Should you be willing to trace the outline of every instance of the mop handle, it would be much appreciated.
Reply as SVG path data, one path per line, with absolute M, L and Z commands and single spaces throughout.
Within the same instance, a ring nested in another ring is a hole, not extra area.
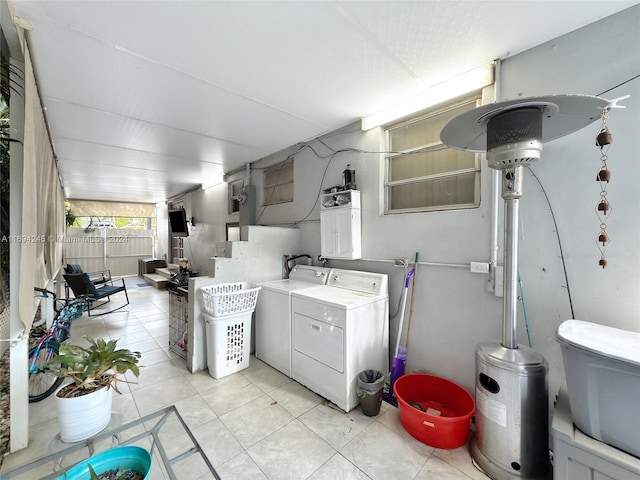
M 414 269 L 416 274 L 412 286 L 411 298 L 409 311 L 407 331 L 406 342 L 406 346 L 408 350 L 409 343 L 409 337 L 412 320 L 414 304 L 415 294 L 414 296 L 415 290 L 415 286 L 417 279 L 417 273 L 419 257 L 419 252 L 416 252 L 415 256 Z
M 398 355 L 403 325 L 405 309 L 406 309 L 407 295 L 410 280 L 415 271 L 415 267 L 409 271 L 405 278 L 405 286 L 403 294 L 402 304 L 401 311 L 400 322 L 398 330 L 397 340 L 395 350 L 395 354 L 396 358 Z

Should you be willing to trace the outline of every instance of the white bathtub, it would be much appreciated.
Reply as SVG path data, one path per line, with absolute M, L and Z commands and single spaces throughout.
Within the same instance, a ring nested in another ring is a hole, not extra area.
M 572 419 L 577 428 L 589 436 L 640 458 L 640 333 L 632 332 L 578 320 L 568 320 L 559 325 L 556 338 L 561 344 Z

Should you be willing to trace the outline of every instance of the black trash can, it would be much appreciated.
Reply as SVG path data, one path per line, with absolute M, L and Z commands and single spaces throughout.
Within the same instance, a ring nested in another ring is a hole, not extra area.
M 367 416 L 374 416 L 378 415 L 381 406 L 383 390 L 385 378 L 384 374 L 380 371 L 376 370 L 366 370 L 359 373 L 358 378 L 358 385 L 357 392 L 362 410 L 363 414 Z

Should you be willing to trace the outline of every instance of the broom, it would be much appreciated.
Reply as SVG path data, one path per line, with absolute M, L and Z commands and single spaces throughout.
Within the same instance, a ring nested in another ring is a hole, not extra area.
M 411 298 L 408 321 L 406 340 L 406 346 L 408 350 L 410 327 L 411 329 L 411 323 L 413 314 L 414 304 L 414 300 L 415 296 L 414 294 L 415 290 L 415 286 L 417 279 L 417 275 L 419 256 L 419 252 L 416 252 L 415 256 L 414 267 L 414 280 L 412 286 L 411 294 Z

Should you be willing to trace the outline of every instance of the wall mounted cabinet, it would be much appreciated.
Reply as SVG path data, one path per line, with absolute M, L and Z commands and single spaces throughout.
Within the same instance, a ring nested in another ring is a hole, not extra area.
M 321 256 L 328 258 L 347 259 L 361 259 L 361 223 L 360 192 L 355 190 L 346 191 L 324 194 L 321 197 L 320 221 L 321 225 Z

